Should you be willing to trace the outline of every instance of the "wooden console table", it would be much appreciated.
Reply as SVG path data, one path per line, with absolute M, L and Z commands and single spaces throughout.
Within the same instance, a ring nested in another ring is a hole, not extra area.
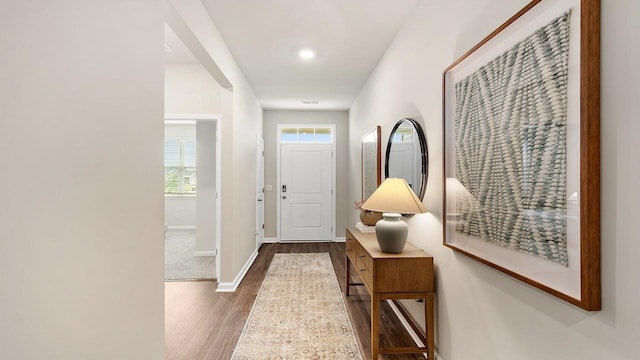
M 378 359 L 378 354 L 396 354 L 427 353 L 429 360 L 434 359 L 434 283 L 433 260 L 432 256 L 408 243 L 402 253 L 398 254 L 381 253 L 375 234 L 367 233 L 360 233 L 355 227 L 346 229 L 346 278 L 345 295 L 349 296 L 349 286 L 359 286 L 364 285 L 371 296 L 371 347 L 372 359 Z M 422 339 L 426 347 L 380 348 L 379 333 L 380 302 L 389 299 L 424 299 L 425 311 L 426 339 Z M 350 283 L 351 264 L 353 264 L 362 283 Z

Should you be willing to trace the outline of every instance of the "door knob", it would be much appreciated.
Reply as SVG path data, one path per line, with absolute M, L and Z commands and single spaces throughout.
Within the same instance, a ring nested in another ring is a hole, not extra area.
M 282 195 L 282 199 L 286 199 L 286 195 Z

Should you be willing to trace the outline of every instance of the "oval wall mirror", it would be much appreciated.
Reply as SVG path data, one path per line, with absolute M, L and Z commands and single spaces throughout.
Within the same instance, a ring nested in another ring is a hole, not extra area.
M 428 173 L 428 151 L 425 135 L 420 124 L 413 119 L 407 118 L 403 118 L 396 123 L 392 130 L 387 144 L 385 160 L 385 178 L 391 177 L 404 178 L 419 198 L 423 200 L 426 188 Z

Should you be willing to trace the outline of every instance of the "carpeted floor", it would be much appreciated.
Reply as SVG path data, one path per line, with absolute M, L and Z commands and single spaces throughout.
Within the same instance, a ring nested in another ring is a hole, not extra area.
M 291 254 L 280 253 L 275 254 L 233 354 L 232 360 L 295 359 L 328 359 L 332 360 L 351 359 L 361 359 L 360 351 L 349 319 L 330 257 L 328 253 L 317 253 Z
M 193 256 L 196 242 L 196 230 L 167 230 L 165 238 L 165 280 L 170 281 L 212 279 L 216 279 L 215 268 L 216 270 L 215 256 Z

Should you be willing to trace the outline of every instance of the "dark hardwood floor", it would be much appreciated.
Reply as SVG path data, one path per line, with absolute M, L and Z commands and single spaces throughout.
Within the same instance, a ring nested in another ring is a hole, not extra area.
M 261 248 L 258 256 L 235 293 L 215 293 L 216 283 L 212 281 L 178 282 L 165 282 L 165 339 L 166 359 L 194 360 L 207 359 L 229 359 L 232 354 L 261 285 L 274 253 L 290 253 L 329 252 L 341 289 L 345 287 L 345 243 L 303 243 L 301 244 L 264 244 Z M 370 298 L 363 287 L 354 287 L 350 296 L 344 300 L 365 359 L 371 359 L 370 344 Z M 382 346 L 391 345 L 407 346 L 413 344 L 411 339 L 389 306 L 383 303 L 380 329 Z M 425 359 L 417 355 L 386 355 L 379 357 L 385 359 Z

